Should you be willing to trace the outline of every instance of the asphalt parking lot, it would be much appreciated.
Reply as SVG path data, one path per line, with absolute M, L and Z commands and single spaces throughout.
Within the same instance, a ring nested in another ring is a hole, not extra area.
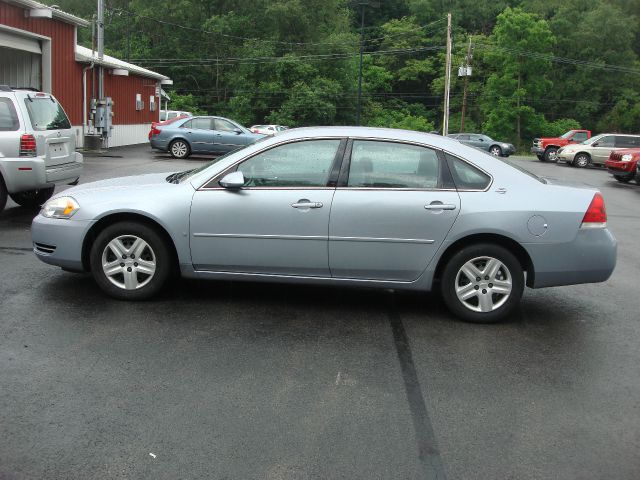
M 616 183 L 603 169 L 581 170 L 522 158 L 513 160 L 537 174 L 589 184 L 603 190 L 611 228 L 619 241 L 618 266 L 608 283 L 525 291 L 521 306 L 512 321 L 495 325 L 472 325 L 455 320 L 437 296 L 311 286 L 179 281 L 159 300 L 126 304 L 103 296 L 89 276 L 67 273 L 38 261 L 32 253 L 29 230 L 34 213 L 8 202 L 0 221 L 0 479 L 397 479 L 640 479 L 640 322 L 639 277 L 640 185 Z M 85 181 L 146 172 L 175 171 L 202 164 L 206 157 L 177 161 L 140 146 L 113 150 L 114 157 L 87 158 Z

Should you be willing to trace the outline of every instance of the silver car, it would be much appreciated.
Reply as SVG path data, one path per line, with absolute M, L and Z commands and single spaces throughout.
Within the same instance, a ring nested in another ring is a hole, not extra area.
M 0 211 L 3 210 L 8 196 L 21 206 L 38 207 L 52 196 L 56 184 L 67 184 L 77 182 L 83 170 L 83 156 L 76 151 L 76 141 L 75 134 L 62 107 L 52 95 L 43 92 L 0 86 Z
M 618 134 L 600 134 L 577 144 L 571 144 L 561 148 L 557 152 L 557 160 L 561 163 L 566 163 L 576 167 L 583 168 L 592 165 L 604 165 L 609 156 L 612 151 L 628 148 L 635 148 L 640 147 L 640 135 Z
M 448 137 L 456 139 L 462 143 L 488 152 L 495 156 L 508 157 L 516 152 L 515 146 L 510 143 L 497 141 L 488 136 L 483 134 L 465 133 L 459 133 L 457 134 L 449 134 Z
M 616 241 L 607 227 L 603 198 L 597 190 L 552 184 L 486 153 L 438 135 L 399 130 L 358 127 L 320 127 L 290 130 L 262 140 L 194 170 L 111 179 L 77 186 L 51 199 L 32 223 L 33 252 L 44 262 L 77 272 L 90 271 L 104 292 L 118 299 L 141 300 L 158 294 L 174 271 L 190 278 L 343 285 L 427 291 L 439 288 L 448 307 L 458 316 L 468 321 L 487 322 L 501 320 L 515 309 L 526 285 L 533 288 L 606 281 L 616 264 Z

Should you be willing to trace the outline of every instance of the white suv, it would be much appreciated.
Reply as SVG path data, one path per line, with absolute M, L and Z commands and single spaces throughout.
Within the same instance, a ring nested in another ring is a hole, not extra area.
M 51 197 L 56 184 L 73 184 L 77 182 L 83 170 L 83 156 L 76 151 L 76 139 L 68 118 L 62 107 L 51 94 L 23 89 L 14 89 L 0 84 L 0 212 L 4 209 L 8 195 L 19 205 L 30 207 L 39 206 Z

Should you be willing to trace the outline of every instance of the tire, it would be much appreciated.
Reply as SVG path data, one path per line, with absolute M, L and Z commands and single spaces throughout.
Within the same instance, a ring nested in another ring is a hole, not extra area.
M 3 211 L 7 201 L 7 197 L 8 195 L 6 187 L 4 180 L 0 174 L 0 212 L 2 212 Z
M 585 153 L 578 153 L 574 158 L 573 163 L 572 161 L 573 166 L 577 167 L 578 168 L 584 168 L 588 166 L 590 164 L 591 160 L 589 155 Z
M 620 176 L 614 175 L 614 177 L 618 182 L 623 183 L 628 183 L 635 177 L 631 176 Z
M 169 147 L 169 152 L 173 158 L 180 159 L 185 159 L 190 156 L 191 152 L 189 145 L 187 141 L 180 139 L 172 141 Z
M 480 243 L 464 247 L 453 255 L 448 261 L 444 268 L 441 280 L 441 292 L 445 303 L 451 312 L 464 321 L 476 323 L 493 323 L 503 320 L 509 316 L 518 305 L 524 289 L 524 276 L 522 267 L 516 257 L 508 250 L 498 245 L 487 243 Z M 493 264 L 497 270 L 484 276 L 485 269 L 493 268 L 489 263 Z M 473 279 L 463 272 L 466 271 L 478 275 Z M 505 292 L 495 292 L 497 288 L 505 289 Z M 460 298 L 465 294 L 469 294 L 468 299 Z M 495 282 L 502 282 L 499 287 Z
M 166 284 L 171 275 L 173 268 L 173 262 L 169 247 L 166 242 L 156 230 L 144 224 L 135 222 L 120 222 L 107 227 L 99 233 L 91 248 L 90 255 L 91 272 L 95 280 L 101 289 L 111 297 L 121 300 L 144 300 L 152 297 L 159 293 Z M 113 273 L 107 274 L 105 265 L 109 265 Z M 128 258 L 122 259 L 123 253 Z
M 497 145 L 494 145 L 490 147 L 489 152 L 491 154 L 499 157 L 503 156 L 503 153 L 501 147 Z
M 543 161 L 544 162 L 545 160 L 544 155 L 540 154 L 536 155 L 539 161 Z
M 545 161 L 552 162 L 557 162 L 557 152 L 558 148 L 554 147 L 548 147 L 543 154 L 544 156 Z
M 23 207 L 32 208 L 39 207 L 47 201 L 53 195 L 55 187 L 48 187 L 48 188 L 32 190 L 14 193 L 9 195 L 14 202 Z

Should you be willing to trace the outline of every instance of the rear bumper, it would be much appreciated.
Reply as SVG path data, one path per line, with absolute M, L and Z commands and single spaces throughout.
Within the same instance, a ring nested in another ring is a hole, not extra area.
M 65 184 L 73 182 L 81 176 L 83 172 L 83 155 L 75 151 L 75 161 L 59 165 L 47 167 L 45 161 L 45 157 L 34 157 L 4 158 L 0 159 L 0 170 L 2 173 L 9 193 L 14 193 L 48 187 L 57 184 Z
M 610 277 L 615 268 L 617 256 L 617 241 L 610 231 L 606 228 L 598 229 L 581 229 L 573 242 L 561 244 L 523 244 L 532 259 L 535 274 L 534 275 L 533 288 L 589 283 L 604 282 Z
M 45 263 L 77 271 L 84 270 L 82 262 L 82 244 L 86 234 L 94 221 L 78 221 L 71 219 L 53 219 L 37 215 L 32 222 L 31 231 L 34 252 L 39 259 Z
M 166 140 L 161 140 L 154 136 L 150 140 L 150 145 L 152 148 L 164 151 L 168 151 L 168 143 L 170 143 Z

